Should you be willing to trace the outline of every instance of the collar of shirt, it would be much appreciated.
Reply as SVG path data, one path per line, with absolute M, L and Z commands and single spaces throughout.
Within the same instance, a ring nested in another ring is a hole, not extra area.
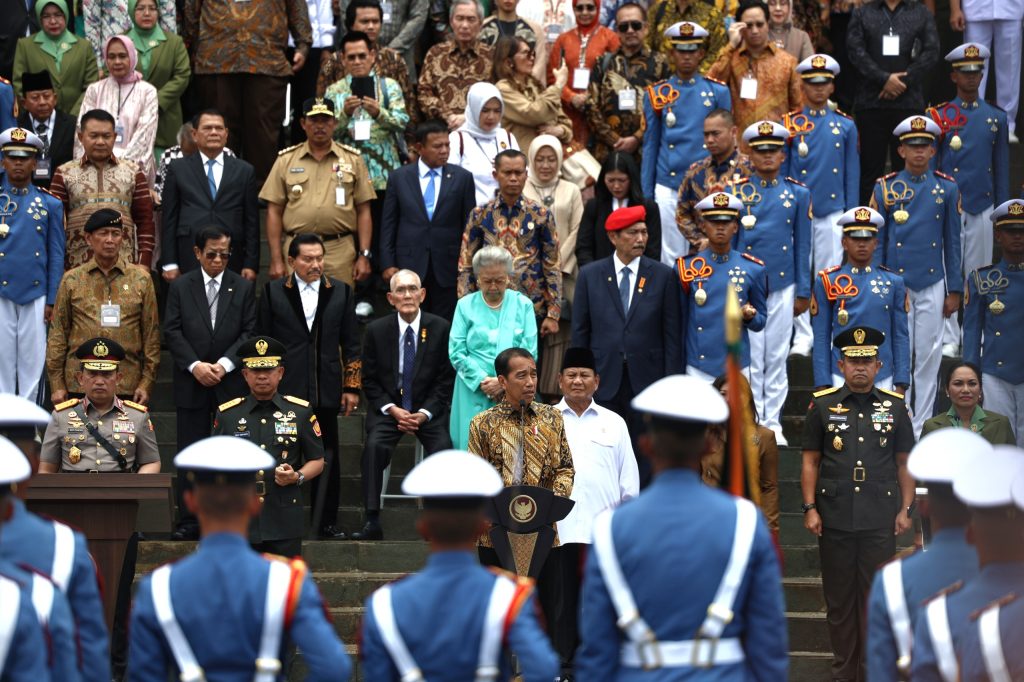
M 523 209 L 523 195 L 521 194 L 517 198 L 514 204 L 509 205 L 499 191 L 495 198 L 496 208 L 497 208 L 510 214 L 515 211 Z
M 731 165 L 735 166 L 739 166 L 738 149 L 734 149 L 732 153 L 719 164 L 715 162 L 714 157 L 710 156 L 707 157 L 708 165 L 717 175 L 721 175 L 721 173 Z
M 612 209 L 613 211 L 623 207 L 627 207 L 629 204 L 629 198 L 627 197 L 619 199 L 612 197 Z
M 311 288 L 313 293 L 318 294 L 321 282 L 320 278 L 308 283 L 301 279 L 295 273 L 295 284 L 301 293 L 305 293 Z
M 47 133 L 52 134 L 55 125 L 56 109 L 54 109 L 46 121 Z M 29 118 L 32 125 L 32 132 L 37 133 L 37 127 L 42 122 L 30 114 L 29 113 Z
M 90 165 L 94 165 L 87 156 L 83 155 L 80 161 L 80 166 L 84 168 L 85 167 Z M 118 161 L 116 155 L 112 152 L 109 159 L 108 158 L 107 163 L 114 166 L 118 165 Z
M 417 160 L 417 167 L 420 179 L 426 182 L 429 171 L 436 171 L 438 181 L 440 178 L 442 167 L 434 168 L 429 167 L 423 162 L 422 158 Z
M 592 399 L 588 406 L 581 415 L 577 415 L 574 409 L 570 407 L 564 396 L 556 406 L 557 409 L 564 415 L 571 415 L 580 419 L 586 418 L 589 415 L 598 416 L 599 414 L 596 406 L 596 402 Z
M 400 315 L 396 314 L 398 318 L 399 336 L 400 341 L 403 337 L 407 328 L 412 327 L 414 339 L 417 335 L 418 337 L 422 316 L 422 312 L 418 311 L 415 319 L 410 323 L 405 322 Z
M 967 428 L 976 433 L 980 433 L 984 427 L 984 421 L 987 415 L 979 404 L 974 410 Z M 951 406 L 946 414 L 950 417 L 951 424 L 955 427 L 963 427 L 962 422 L 954 407 Z
M 482 44 L 478 41 L 473 41 L 468 48 L 464 50 L 456 40 L 450 40 L 449 55 L 453 57 L 461 55 L 466 55 L 474 57 L 478 55 Z
M 625 267 L 630 270 L 632 277 L 631 284 L 635 285 L 639 267 L 640 257 L 634 258 L 628 265 L 623 263 L 618 257 L 617 253 L 613 253 L 612 257 L 615 270 L 616 279 L 616 283 L 618 283 L 621 270 Z
M 736 50 L 737 54 L 747 55 L 752 59 L 770 58 L 774 56 L 778 48 L 777 48 L 773 40 L 768 40 L 765 46 L 765 50 L 759 55 L 755 57 L 755 56 L 749 54 L 749 50 L 746 44 L 744 43 Z
M 98 417 L 102 417 L 114 410 L 124 412 L 124 406 L 122 400 L 115 396 L 114 400 L 110 408 L 104 412 L 100 412 L 90 400 L 86 397 L 82 397 L 82 408 L 83 414 L 88 414 L 91 407 Z
M 203 276 L 204 284 L 204 288 L 208 287 L 211 280 L 215 281 L 217 282 L 218 290 L 221 285 L 223 280 L 223 272 L 216 276 L 217 277 L 212 277 L 207 274 L 206 271 L 200 268 Z
M 975 109 L 979 108 L 979 99 L 976 99 L 971 102 L 967 102 L 961 98 L 957 98 L 956 105 L 961 109 Z
M 123 258 L 124 257 L 119 257 L 115 263 L 111 271 L 119 270 L 121 274 L 127 273 L 127 265 Z M 90 272 L 99 270 L 99 265 L 94 257 L 85 265 L 86 271 Z
M 199 152 L 204 168 L 206 167 L 208 162 L 212 160 L 214 161 L 216 166 L 223 166 L 225 154 L 224 154 L 223 150 L 215 157 L 209 157 L 203 152 Z

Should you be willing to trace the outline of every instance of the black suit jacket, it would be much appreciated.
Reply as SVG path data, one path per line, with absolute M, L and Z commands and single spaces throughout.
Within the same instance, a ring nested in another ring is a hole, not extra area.
M 212 389 L 218 404 L 249 392 L 241 375 L 236 351 L 239 344 L 252 335 L 256 320 L 255 285 L 229 269 L 223 273 L 218 300 L 216 324 L 211 326 L 203 272 L 198 269 L 185 274 L 172 282 L 169 288 L 163 327 L 164 339 L 174 361 L 173 383 L 175 403 L 182 408 L 205 406 L 210 389 L 201 385 L 189 371 L 189 366 L 197 361 L 214 363 L 223 356 L 234 362 L 237 367 Z
M 380 266 L 382 271 L 394 267 L 413 270 L 424 280 L 429 266 L 433 268 L 435 278 L 441 282 L 450 282 L 453 288 L 456 284 L 458 273 L 458 260 L 462 238 L 470 212 L 475 206 L 475 187 L 472 174 L 460 167 L 446 163 L 442 170 L 440 190 L 436 200 L 433 217 L 428 219 L 419 182 L 419 163 L 411 163 L 391 172 L 386 189 L 381 223 Z
M 454 385 L 455 373 L 448 356 L 449 324 L 446 319 L 421 311 L 420 334 L 417 340 L 412 391 L 412 412 L 424 409 L 431 413 L 432 421 L 441 420 L 447 421 Z M 368 401 L 367 427 L 382 419 L 393 421 L 390 416 L 381 414 L 381 408 L 390 403 L 402 406 L 402 397 L 400 393 L 401 378 L 398 372 L 400 347 L 398 313 L 392 313 L 369 324 L 366 329 L 362 369 L 363 389 Z
M 359 331 L 354 311 L 355 297 L 348 285 L 334 278 L 322 277 L 319 290 L 317 309 L 311 330 L 307 327 L 296 278 L 293 274 L 267 283 L 258 305 L 257 332 L 271 336 L 286 345 L 284 377 L 279 387 L 279 392 L 309 400 L 315 409 L 336 409 L 340 406 L 342 390 L 357 392 L 360 388 L 360 348 Z
M 611 202 L 595 197 L 586 202 L 577 238 L 575 254 L 580 268 L 589 263 L 611 256 L 614 251 L 605 229 L 605 223 L 612 210 Z M 660 260 L 661 252 L 661 237 L 662 229 L 660 213 L 657 202 L 645 198 L 644 203 L 648 233 L 648 241 L 644 255 L 654 260 Z M 676 229 L 674 224 L 668 227 Z
M 199 264 L 192 251 L 196 234 L 204 228 L 214 224 L 230 234 L 232 255 L 227 266 L 231 271 L 239 272 L 244 268 L 259 271 L 259 234 L 258 191 L 253 166 L 246 161 L 225 155 L 223 172 L 215 200 L 211 195 L 202 154 L 196 153 L 171 162 L 167 170 L 162 197 L 163 228 L 162 239 L 162 264 L 176 263 L 183 273 L 197 269 Z
M 58 110 L 55 115 L 53 128 L 49 133 L 49 174 L 45 179 L 33 177 L 34 184 L 41 187 L 49 188 L 54 170 L 73 158 L 73 147 L 76 131 L 76 118 Z M 35 132 L 28 111 L 22 108 L 18 117 L 18 125 L 28 130 Z
M 30 9 L 25 0 L 10 0 L 3 3 L 3 10 L 0 14 L 0 76 L 15 82 L 12 75 L 15 51 L 18 39 L 26 36 L 26 26 L 29 33 L 34 33 L 40 29 L 34 9 Z M 68 18 L 68 24 L 73 25 L 73 16 Z M 32 8 L 36 3 L 32 2 Z

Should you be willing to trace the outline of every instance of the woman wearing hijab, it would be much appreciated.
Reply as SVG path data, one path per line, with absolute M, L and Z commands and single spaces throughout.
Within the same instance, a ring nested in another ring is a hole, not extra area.
M 493 160 L 498 153 L 507 149 L 521 149 L 515 136 L 500 126 L 505 107 L 501 94 L 496 85 L 486 82 L 477 82 L 468 90 L 464 124 L 450 134 L 450 153 L 449 162 L 473 173 L 476 190 L 476 204 L 480 207 L 494 197 L 498 186 L 493 174 Z
M 564 62 L 554 72 L 554 84 L 545 88 L 532 74 L 537 53 L 526 41 L 518 37 L 503 37 L 497 42 L 494 52 L 494 78 L 505 103 L 502 121 L 523 148 L 527 148 L 536 136 L 544 134 L 553 135 L 566 145 L 572 141 L 572 125 L 562 108 L 560 94 L 568 82 L 569 69 Z
M 133 26 L 134 2 L 121 0 L 82 0 L 82 9 L 84 35 L 93 48 L 96 60 L 102 64 L 105 58 L 105 49 L 100 50 L 112 36 L 124 34 Z M 154 13 L 154 19 L 159 19 L 159 24 L 164 30 L 172 33 L 176 31 L 177 8 L 175 0 L 157 0 L 157 8 Z
M 128 36 L 115 36 L 107 40 L 104 50 L 106 65 L 110 76 L 88 86 L 82 104 L 82 112 L 100 108 L 110 113 L 116 119 L 115 130 L 114 153 L 116 157 L 132 160 L 138 164 L 152 185 L 155 178 L 155 161 L 153 151 L 159 116 L 157 88 L 143 80 L 142 76 L 136 69 L 138 58 L 134 43 Z M 76 138 L 74 153 L 76 159 L 81 158 L 84 152 L 81 142 Z
M 575 252 L 577 236 L 583 213 L 583 203 L 578 186 L 560 177 L 563 154 L 561 141 L 550 135 L 541 135 L 533 139 L 528 151 L 528 175 L 523 194 L 527 198 L 547 208 L 554 216 L 558 240 L 560 268 L 562 272 L 563 296 L 561 311 L 561 321 L 570 319 L 577 267 Z M 546 359 L 561 358 L 569 342 L 571 334 L 571 324 L 560 324 L 558 333 L 544 335 L 542 354 Z M 546 398 L 559 396 L 558 374 L 560 367 L 560 362 L 550 360 L 540 364 L 539 392 Z
M 550 59 L 548 65 L 548 83 L 554 83 L 554 65 L 564 62 L 570 68 L 570 79 L 560 92 L 564 111 L 572 123 L 574 148 L 587 148 L 590 136 L 590 130 L 583 110 L 587 100 L 591 73 L 599 59 L 605 54 L 612 54 L 620 48 L 619 35 L 598 23 L 600 0 L 575 0 L 573 7 L 577 27 L 560 35 L 552 47 L 551 55 L 556 56 L 558 61 Z
M 68 8 L 65 0 L 37 0 L 34 8 L 42 30 L 27 37 L 19 39 L 16 46 L 13 70 L 14 75 L 45 70 L 49 72 L 57 97 L 57 109 L 76 117 L 79 113 L 84 93 L 88 85 L 97 80 L 98 74 L 96 59 L 88 42 L 75 36 L 68 28 Z M 18 97 L 25 97 L 20 76 L 15 78 L 13 84 Z
M 146 81 L 155 87 L 158 95 L 159 121 L 156 133 L 154 157 L 160 159 L 163 151 L 177 143 L 177 134 L 183 122 L 180 99 L 189 81 L 191 73 L 188 54 L 182 39 L 175 33 L 163 30 L 158 22 L 158 9 L 157 0 L 128 0 L 127 7 L 135 26 L 127 33 L 138 53 L 138 70 Z

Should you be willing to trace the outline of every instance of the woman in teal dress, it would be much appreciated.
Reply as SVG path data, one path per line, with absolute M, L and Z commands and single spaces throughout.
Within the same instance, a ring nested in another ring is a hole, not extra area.
M 530 299 L 516 291 L 508 289 L 513 266 L 512 257 L 504 247 L 488 246 L 481 249 L 474 255 L 472 264 L 479 290 L 460 299 L 457 306 L 449 338 L 449 358 L 457 373 L 451 410 L 450 431 L 453 448 L 467 449 L 469 423 L 473 417 L 492 406 L 501 398 L 502 392 L 495 375 L 494 360 L 501 351 L 513 347 L 525 348 L 537 357 L 537 328 L 533 305 Z
M 967 428 L 977 433 L 994 445 L 1004 444 L 1015 445 L 1016 441 L 1010 421 L 1006 416 L 982 409 L 982 381 L 980 369 L 971 362 L 960 362 L 952 367 L 946 376 L 945 387 L 947 395 L 951 401 L 951 406 L 947 412 L 936 415 L 923 424 L 922 436 L 939 429 L 952 427 Z

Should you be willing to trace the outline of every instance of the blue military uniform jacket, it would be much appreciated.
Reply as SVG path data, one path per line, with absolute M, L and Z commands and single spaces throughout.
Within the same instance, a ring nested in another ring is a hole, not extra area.
M 94 682 L 109 682 L 111 675 L 109 664 L 109 644 L 96 569 L 87 547 L 85 536 L 77 530 L 74 534 L 74 557 L 70 577 L 65 592 L 77 629 L 77 640 L 81 653 L 82 664 L 81 675 L 83 680 Z M 43 573 L 51 573 L 53 569 L 55 542 L 54 522 L 28 511 L 20 499 L 11 499 L 13 512 L 0 533 L 0 559 L 29 566 Z
M 806 184 L 810 190 L 814 209 L 818 216 L 825 216 L 836 212 L 848 210 L 859 204 L 859 188 L 860 164 L 857 129 L 852 119 L 844 113 L 827 109 L 819 110 L 804 106 L 802 110 L 785 116 L 783 123 L 796 136 L 791 138 L 781 173 Z M 803 133 L 796 132 L 793 116 L 801 113 L 814 128 Z M 799 157 L 799 144 L 802 139 L 807 146 L 809 151 L 806 157 Z
M 954 178 L 961 193 L 962 210 L 971 214 L 979 214 L 988 208 L 999 205 L 1009 199 L 1008 141 L 1007 114 L 1001 109 L 982 100 L 977 100 L 969 104 L 958 98 L 951 103 L 959 108 L 961 115 L 966 118 L 966 124 L 956 132 L 961 142 L 961 149 L 954 151 L 950 146 L 954 135 L 953 131 L 947 132 L 933 161 L 938 169 Z M 935 107 L 938 112 L 947 116 L 954 116 L 948 102 Z
M 981 366 L 983 372 L 997 377 L 1012 384 L 1024 384 L 1024 356 L 1020 348 L 1020 332 L 1024 327 L 1024 265 L 1014 265 L 1003 261 L 994 265 L 981 268 L 968 275 L 963 324 L 963 359 Z
M 208 680 L 227 682 L 251 682 L 254 674 L 264 616 L 267 584 L 272 559 L 254 552 L 241 535 L 217 533 L 203 537 L 196 552 L 174 564 L 170 578 L 170 594 L 176 618 Z M 307 573 L 288 595 L 289 614 L 279 657 L 283 659 L 288 642 L 295 644 L 301 652 L 308 671 L 307 681 L 348 681 L 352 670 L 351 662 L 326 615 L 320 594 L 311 576 Z M 130 623 L 129 678 L 133 682 L 166 682 L 169 672 L 178 677 L 177 665 L 157 620 L 152 599 L 151 578 L 147 576 L 137 590 Z
M 84 679 L 79 668 L 79 652 L 77 644 L 75 622 L 68 600 L 44 572 L 38 571 L 29 565 L 10 562 L 5 559 L 0 561 L 0 573 L 24 585 L 29 596 L 40 587 L 33 584 L 37 577 L 53 589 L 53 599 L 48 613 L 41 614 L 36 607 L 32 610 L 40 621 L 47 643 L 44 648 L 47 669 L 53 680 L 75 682 Z M 86 667 L 90 662 L 83 659 L 81 664 Z M 21 642 L 15 642 L 14 647 L 21 646 Z
M 966 542 L 964 527 L 954 527 L 936 531 L 926 552 L 919 552 L 900 560 L 905 601 L 912 627 L 921 613 L 921 604 L 945 586 L 974 577 L 978 571 L 977 555 L 973 547 Z M 868 604 L 867 649 L 866 661 L 868 678 L 874 682 L 896 682 L 901 679 L 897 667 L 898 651 L 893 633 L 881 571 L 876 571 L 872 585 Z
M 833 384 L 833 376 L 838 374 L 839 351 L 832 343 L 836 335 L 854 326 L 869 327 L 882 331 L 887 341 L 878 348 L 878 357 L 883 362 L 875 381 L 882 381 L 892 376 L 895 385 L 910 385 L 910 351 L 908 322 L 909 300 L 903 278 L 882 267 L 872 266 L 858 268 L 846 263 L 819 271 L 814 283 L 810 308 L 814 340 L 813 357 L 814 386 L 827 386 Z
M 434 682 L 463 682 L 474 678 L 486 613 L 496 574 L 481 566 L 473 553 L 451 551 L 432 554 L 422 571 L 392 584 L 392 601 L 396 625 L 411 655 L 423 673 L 424 679 Z M 513 604 L 514 617 L 508 622 L 504 642 L 507 648 L 517 655 L 525 682 L 555 679 L 559 671 L 559 661 L 537 619 L 532 589 L 527 589 Z M 386 648 L 368 599 L 363 624 L 361 660 L 363 678 L 377 682 L 398 682 L 401 678 Z M 508 656 L 502 653 L 500 680 L 512 679 Z
M 977 627 L 977 622 L 970 617 L 973 613 L 1012 592 L 1019 593 L 1024 581 L 1024 562 L 1001 562 L 989 564 L 981 568 L 977 575 L 957 590 L 955 586 L 947 589 L 947 616 L 955 650 L 962 650 L 965 641 L 969 636 L 968 631 Z M 915 682 L 944 682 L 937 668 L 937 660 L 926 617 L 920 617 L 915 624 L 913 659 L 911 669 L 911 679 Z M 961 677 L 965 682 L 971 678 Z
M 809 298 L 811 287 L 810 263 L 811 259 L 811 221 L 813 217 L 810 192 L 806 186 L 788 177 L 780 177 L 768 182 L 754 174 L 738 183 L 734 192 L 745 204 L 740 227 L 734 238 L 735 248 L 743 253 L 752 255 L 764 262 L 767 271 L 769 292 L 777 292 L 792 284 L 796 284 L 795 295 L 799 298 Z M 751 228 L 742 223 L 748 209 L 757 220 Z
M 684 82 L 676 75 L 648 87 L 644 92 L 643 111 L 645 126 L 643 138 L 641 178 L 644 196 L 654 197 L 656 183 L 677 190 L 687 169 L 691 164 L 709 155 L 703 144 L 703 126 L 706 115 L 716 109 L 731 110 L 731 97 L 729 89 L 724 83 L 698 74 Z M 670 110 L 675 119 L 673 126 L 667 125 L 666 117 Z
M 696 471 L 674 469 L 661 473 L 640 496 L 621 505 L 612 518 L 612 535 L 620 566 L 642 616 L 660 641 L 682 641 L 694 639 L 727 565 L 733 541 L 736 513 L 735 501 L 728 493 L 704 485 Z M 664 682 L 686 680 L 710 681 L 786 680 L 788 664 L 787 633 L 779 567 L 774 547 L 764 519 L 759 518 L 746 572 L 737 595 L 733 620 L 725 627 L 721 638 L 742 637 L 745 662 L 708 668 L 667 668 L 651 671 L 620 666 L 620 646 L 627 640 L 616 623 L 617 617 L 597 561 L 587 561 L 581 599 L 580 631 L 582 643 L 576 658 L 576 678 L 589 682 L 616 681 Z
M 756 315 L 742 325 L 742 350 L 741 363 L 744 368 L 750 364 L 750 351 L 747 336 L 748 330 L 757 332 L 764 328 L 767 314 L 767 279 L 764 264 L 754 257 L 733 250 L 721 256 L 707 249 L 693 256 L 678 259 L 674 269 L 683 289 L 680 299 L 684 334 L 684 368 L 688 365 L 713 376 L 720 376 L 725 370 L 727 351 L 725 340 L 725 307 L 728 289 L 733 287 L 741 306 L 749 302 L 757 311 Z M 700 289 L 704 294 L 698 295 Z
M 0 222 L 7 224 L 7 235 L 0 239 L 0 295 L 17 304 L 26 304 L 44 295 L 46 305 L 53 305 L 64 270 L 65 236 L 63 206 L 60 201 L 48 192 L 31 184 L 23 190 L 11 186 L 5 174 L 0 179 L 0 192 L 9 196 L 16 208 L 11 216 L 0 212 Z
M 0 132 L 17 126 L 17 119 L 18 111 L 13 88 L 10 82 L 0 76 Z
M 1024 680 L 1024 596 L 1019 591 L 1007 595 L 997 601 L 1000 610 L 998 616 L 1000 642 L 1005 664 L 1011 680 Z M 966 629 L 956 649 L 957 658 L 960 663 L 962 680 L 987 680 L 988 671 L 983 655 L 978 621 L 983 613 L 976 612 L 972 617 L 971 626 Z
M 879 235 L 881 246 L 881 263 L 903 277 L 906 285 L 911 291 L 920 291 L 944 279 L 947 293 L 963 292 L 961 269 L 962 262 L 960 199 L 958 187 L 953 179 L 940 172 L 927 171 L 921 176 L 913 176 L 905 169 L 877 180 L 869 205 L 885 218 L 885 224 Z M 905 210 L 910 216 L 902 225 L 895 221 L 896 211 Z
M 46 682 L 53 679 L 48 665 L 47 654 L 48 645 L 45 633 L 39 622 L 32 601 L 31 583 L 7 561 L 0 561 L 0 581 L 10 581 L 20 588 L 14 635 L 5 659 L 0 660 L 0 679 L 4 682 Z M 13 608 L 8 602 L 3 605 L 8 609 Z

